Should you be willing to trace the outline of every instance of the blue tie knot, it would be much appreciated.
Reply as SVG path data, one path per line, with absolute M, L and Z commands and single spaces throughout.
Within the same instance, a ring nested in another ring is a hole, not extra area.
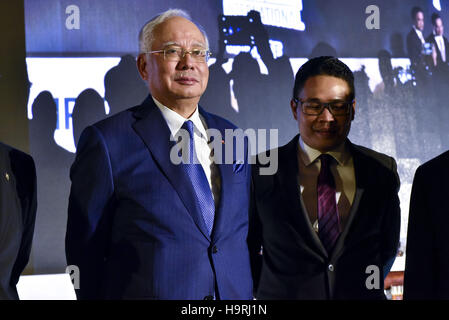
M 183 123 L 182 128 L 188 131 L 190 135 L 190 138 L 193 138 L 194 129 L 194 125 L 192 121 L 191 120 L 187 120 Z
M 190 120 L 186 120 L 183 124 L 181 128 L 182 129 L 187 130 L 189 134 L 189 138 L 187 148 L 187 150 L 185 150 L 187 159 L 188 159 L 188 164 L 191 164 L 198 163 L 197 161 L 194 142 L 194 125 L 192 121 Z

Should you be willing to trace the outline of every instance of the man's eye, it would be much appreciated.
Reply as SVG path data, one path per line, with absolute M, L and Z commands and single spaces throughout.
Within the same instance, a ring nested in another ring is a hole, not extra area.
M 305 107 L 311 109 L 320 109 L 321 107 L 321 105 L 319 104 L 306 104 Z
M 342 103 L 334 103 L 336 104 L 332 104 L 332 107 L 335 109 L 344 109 L 346 108 L 346 104 Z
M 193 56 L 204 56 L 205 54 L 205 50 L 197 49 L 193 49 L 192 52 L 191 52 Z
M 177 54 L 177 53 L 179 49 L 173 48 L 167 48 L 169 49 L 165 49 L 165 53 L 168 55 L 172 55 Z

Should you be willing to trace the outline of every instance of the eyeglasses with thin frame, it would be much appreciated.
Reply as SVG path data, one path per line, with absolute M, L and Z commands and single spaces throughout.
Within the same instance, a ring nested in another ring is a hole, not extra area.
M 190 50 L 186 50 L 180 47 L 168 47 L 161 50 L 149 51 L 144 53 L 152 54 L 163 53 L 164 57 L 164 60 L 177 62 L 184 58 L 185 55 L 188 54 L 191 56 L 194 61 L 198 62 L 203 63 L 208 61 L 210 56 L 211 56 L 211 52 L 208 50 L 200 48 L 194 48 Z
M 311 115 L 316 116 L 320 115 L 326 107 L 333 116 L 339 116 L 348 115 L 350 112 L 350 108 L 353 104 L 355 100 L 349 101 L 337 101 L 326 103 L 315 101 L 303 101 L 299 99 L 295 98 L 293 100 L 296 104 L 300 103 L 302 112 L 307 115 Z

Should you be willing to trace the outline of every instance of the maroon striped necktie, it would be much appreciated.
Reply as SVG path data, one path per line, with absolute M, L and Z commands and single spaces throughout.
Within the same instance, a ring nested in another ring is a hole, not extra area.
M 327 251 L 330 255 L 340 233 L 340 224 L 337 205 L 336 202 L 336 194 L 335 181 L 330 169 L 330 165 L 333 160 L 332 156 L 325 154 L 320 155 L 321 167 L 317 183 L 318 214 L 318 235 Z

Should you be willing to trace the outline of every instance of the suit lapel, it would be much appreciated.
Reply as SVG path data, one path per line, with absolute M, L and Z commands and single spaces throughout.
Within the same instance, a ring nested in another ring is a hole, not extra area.
M 3 146 L 5 145 L 0 145 L 0 234 L 2 235 L 0 238 L 0 255 L 6 257 L 8 249 L 11 247 L 11 241 L 15 238 L 14 234 L 21 230 L 23 221 L 20 199 L 17 190 L 17 182 L 11 164 L 11 156 L 12 150 Z
M 435 36 L 433 36 L 432 39 L 434 44 L 436 48 L 437 54 L 437 59 L 440 61 L 438 62 L 443 62 L 442 60 L 443 56 L 442 58 L 442 53 L 435 38 Z
M 320 257 L 328 255 L 320 240 L 313 228 L 305 208 L 301 202 L 301 195 L 297 179 L 298 175 L 298 166 L 297 159 L 299 134 L 295 138 L 279 151 L 279 161 L 280 165 L 278 171 L 279 185 L 282 186 L 282 191 L 285 198 L 285 203 L 288 203 L 291 208 L 289 211 L 291 220 L 296 224 L 298 232 L 303 236 L 311 249 L 310 252 L 316 254 L 316 252 L 320 252 Z
M 445 55 L 446 61 L 443 61 L 442 58 L 443 58 L 442 53 L 437 45 L 437 48 L 441 62 L 442 63 L 448 63 L 448 46 L 449 44 L 447 38 L 443 36 L 443 40 L 445 52 Z M 436 42 L 436 40 L 434 38 L 435 44 Z
M 446 37 L 443 37 L 444 45 L 444 50 L 446 54 L 446 59 L 445 63 L 448 63 L 449 61 L 448 62 L 449 56 L 449 42 Z
M 436 49 L 437 54 L 437 58 L 440 63 L 444 63 L 442 59 L 443 57 L 435 37 L 436 36 L 432 34 L 431 39 L 431 41 L 434 45 Z M 443 36 L 444 47 L 445 49 L 446 63 L 448 62 L 448 58 L 449 54 L 448 53 L 448 49 L 449 43 L 446 37 Z
M 432 45 L 433 43 L 436 49 L 437 54 L 437 58 L 438 62 L 442 62 L 442 54 L 439 47 L 435 37 L 436 36 L 432 34 L 431 39 Z
M 181 199 L 197 226 L 206 238 L 210 241 L 210 237 L 203 219 L 193 191 L 194 187 L 186 173 L 182 168 L 182 166 L 173 164 L 170 158 L 170 150 L 176 144 L 171 139 L 171 134 L 167 124 L 161 113 L 150 96 L 135 110 L 134 115 L 137 119 L 133 126 L 136 133 L 140 136 L 151 153 L 154 159 Z
M 223 229 L 225 225 L 225 218 L 230 218 L 222 213 L 229 212 L 228 207 L 232 201 L 229 201 L 234 195 L 232 188 L 234 174 L 233 169 L 233 165 L 225 163 L 225 147 L 226 143 L 231 143 L 231 141 L 225 141 L 225 127 L 218 120 L 199 106 L 199 111 L 206 123 L 207 129 L 217 129 L 220 133 L 220 137 L 213 137 L 221 140 L 211 144 L 214 149 L 217 164 L 215 164 L 218 169 L 221 188 L 219 202 L 216 208 L 214 226 L 212 236 L 214 240 L 218 239 L 223 232 Z M 235 142 L 234 140 L 233 160 L 235 161 L 236 152 L 235 151 Z M 208 137 L 211 141 L 212 137 Z
M 367 178 L 367 174 L 368 172 L 365 167 L 366 162 L 362 153 L 358 151 L 356 146 L 352 144 L 348 139 L 347 142 L 350 146 L 350 151 L 353 158 L 355 176 L 356 186 L 356 190 L 353 203 L 351 207 L 348 220 L 346 225 L 340 236 L 337 241 L 336 245 L 332 253 L 332 258 L 337 260 L 343 251 L 344 247 L 344 243 L 353 222 L 354 218 L 358 211 L 363 194 L 366 188 Z

